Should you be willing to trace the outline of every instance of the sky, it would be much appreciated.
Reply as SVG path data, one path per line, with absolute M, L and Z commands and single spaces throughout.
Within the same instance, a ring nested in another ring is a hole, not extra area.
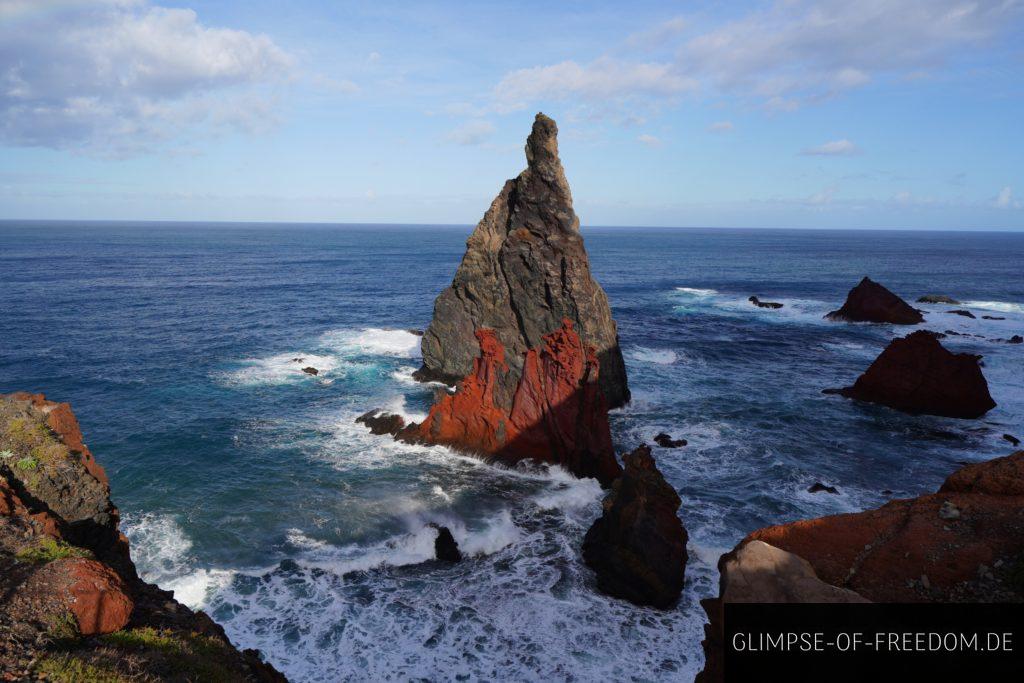
M 478 221 L 504 182 L 525 167 L 523 145 L 536 111 L 558 121 L 560 152 L 583 225 L 1024 230 L 1024 0 L 848 0 L 756 2 L 417 2 L 125 0 L 0 0 L 0 218 L 471 224 Z

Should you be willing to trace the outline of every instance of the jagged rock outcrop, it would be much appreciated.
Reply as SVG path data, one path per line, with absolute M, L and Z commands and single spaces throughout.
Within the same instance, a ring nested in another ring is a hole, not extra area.
M 667 483 L 657 468 L 649 446 L 643 445 L 623 457 L 625 467 L 621 478 L 615 481 L 610 492 L 603 502 L 603 512 L 587 532 L 583 544 L 583 559 L 596 572 L 598 588 L 605 593 L 642 605 L 667 608 L 677 601 L 682 591 L 687 557 L 687 534 L 677 514 L 681 501 L 674 488 Z
M 858 513 L 835 515 L 764 528 L 752 533 L 718 563 L 722 572 L 719 598 L 703 601 L 709 617 L 704 644 L 707 664 L 698 681 L 721 681 L 722 623 L 723 601 L 805 602 L 1024 602 L 1024 585 L 1020 574 L 1024 560 L 1024 450 L 1008 456 L 965 466 L 952 474 L 936 493 L 890 502 L 879 508 Z M 804 569 L 756 573 L 745 559 L 753 547 L 759 555 L 768 551 L 759 542 L 772 548 L 771 555 L 783 558 L 789 567 L 800 566 Z M 745 584 L 753 583 L 755 589 L 735 593 L 737 572 Z M 827 586 L 810 581 L 815 576 Z
M 452 384 L 471 373 L 478 353 L 477 330 L 489 329 L 505 351 L 508 368 L 495 387 L 495 402 L 508 410 L 523 370 L 527 351 L 543 345 L 543 337 L 559 328 L 563 319 L 570 320 L 586 346 L 593 348 L 601 366 L 600 385 L 609 407 L 618 407 L 629 401 L 629 391 L 616 328 L 604 290 L 593 280 L 566 178 L 558 154 L 556 124 L 552 119 L 538 113 L 526 145 L 527 168 L 516 179 L 508 180 L 467 241 L 467 250 L 450 286 L 436 298 L 433 318 L 422 339 L 423 366 L 415 376 L 423 380 L 437 380 Z
M 934 334 L 921 330 L 905 337 L 893 340 L 852 387 L 841 389 L 838 393 L 851 398 L 882 404 L 905 412 L 930 414 L 958 418 L 978 418 L 996 405 L 989 392 L 987 383 L 979 365 L 979 356 L 963 353 L 955 354 L 944 348 Z
M 865 276 L 860 283 L 849 292 L 846 300 L 841 308 L 826 315 L 827 319 L 857 322 L 869 322 L 911 325 L 921 323 L 924 319 L 920 312 L 913 308 L 902 299 L 880 284 Z
M 724 680 L 723 657 L 725 640 L 724 625 L 724 604 L 729 603 L 865 603 L 870 601 L 855 592 L 828 584 L 819 579 L 810 563 L 796 555 L 758 540 L 750 540 L 720 558 L 718 565 L 719 573 L 719 597 L 701 601 L 710 621 L 705 626 L 705 665 L 695 682 L 710 683 Z
M 409 442 L 439 444 L 512 464 L 524 459 L 560 465 L 579 477 L 594 477 L 606 487 L 621 474 L 612 444 L 605 399 L 598 383 L 603 370 L 593 348 L 584 345 L 570 320 L 566 319 L 554 332 L 541 336 L 541 346 L 527 350 L 522 360 L 522 369 L 508 408 L 498 399 L 513 369 L 495 330 L 481 329 L 476 332 L 479 351 L 470 373 L 460 381 L 456 393 L 441 395 L 422 423 L 408 425 L 396 437 Z
M 760 308 L 775 309 L 779 309 L 783 308 L 783 303 L 762 301 L 756 296 L 750 296 L 748 299 L 752 304 Z
M 435 558 L 438 560 L 451 563 L 456 563 L 462 561 L 462 554 L 455 539 L 449 528 L 444 526 L 434 525 L 438 532 L 437 538 L 435 540 Z
M 369 428 L 371 433 L 377 435 L 396 435 L 406 426 L 404 418 L 402 416 L 377 409 L 373 409 L 356 418 L 355 422 L 364 424 Z
M 221 628 L 202 612 L 194 612 L 173 600 L 173 594 L 140 580 L 130 556 L 127 539 L 119 532 L 119 514 L 111 499 L 107 476 L 83 442 L 79 424 L 68 404 L 49 401 L 41 394 L 0 394 L 0 597 L 0 672 L 6 680 L 47 678 L 57 680 L 181 680 L 284 681 L 284 677 L 251 650 L 240 652 L 231 645 Z

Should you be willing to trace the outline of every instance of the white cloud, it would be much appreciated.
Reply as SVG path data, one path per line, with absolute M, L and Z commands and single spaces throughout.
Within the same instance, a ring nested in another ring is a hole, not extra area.
M 697 86 L 697 81 L 674 72 L 670 65 L 659 63 L 625 63 L 609 58 L 602 58 L 584 66 L 572 60 L 553 65 L 521 69 L 508 73 L 494 89 L 498 110 L 509 111 L 525 108 L 530 102 L 541 99 L 585 99 L 603 101 L 619 100 L 641 94 L 660 96 L 672 96 L 694 90 Z
M 662 145 L 662 141 L 658 138 L 652 135 L 644 133 L 638 136 L 637 139 L 639 142 L 649 147 L 659 147 Z
M 890 0 L 828 0 L 812 3 L 795 0 L 780 0 L 765 10 L 758 10 L 685 39 L 686 22 L 678 17 L 627 38 L 623 49 L 586 64 L 569 61 L 514 71 L 506 75 L 493 92 L 499 107 L 514 109 L 542 99 L 626 100 L 633 97 L 668 98 L 695 91 L 751 98 L 773 111 L 790 111 L 889 76 L 905 78 L 942 67 L 957 50 L 985 45 L 1020 17 L 1020 0 L 905 0 L 897 3 Z M 662 62 L 645 62 L 628 56 L 656 43 L 674 44 L 675 56 Z
M 446 139 L 450 142 L 461 145 L 477 145 L 483 143 L 495 130 L 495 126 L 487 120 L 471 120 L 459 126 L 448 133 Z
M 1001 209 L 1018 208 L 1022 205 L 1020 202 L 1014 200 L 1011 186 L 1006 186 L 1000 190 L 994 202 L 994 206 Z
M 839 188 L 835 185 L 832 185 L 825 188 L 819 192 L 812 195 L 805 200 L 805 203 L 811 205 L 819 206 L 831 204 Z
M 847 156 L 857 154 L 860 150 L 855 144 L 845 138 L 840 140 L 830 141 L 818 146 L 805 149 L 802 153 L 803 155 L 826 156 Z
M 54 5 L 45 12 L 35 11 L 25 3 L 4 3 L 5 17 L 0 26 L 0 139 L 9 144 L 73 149 L 108 155 L 129 154 L 160 145 L 164 140 L 228 129 L 256 130 L 273 122 L 274 97 L 265 86 L 285 81 L 292 72 L 295 60 L 268 37 L 231 29 L 206 27 L 200 23 L 194 10 L 156 7 L 141 0 L 104 0 L 97 2 L 68 2 Z
M 719 121 L 711 124 L 707 129 L 709 132 L 722 133 L 731 132 L 734 128 L 734 124 L 730 121 Z

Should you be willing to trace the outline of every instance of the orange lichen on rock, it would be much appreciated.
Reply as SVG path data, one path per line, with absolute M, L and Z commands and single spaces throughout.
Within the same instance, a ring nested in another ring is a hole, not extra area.
M 560 328 L 543 337 L 544 347 L 529 349 L 524 355 L 523 371 L 514 393 L 510 410 L 504 409 L 494 397 L 500 381 L 509 370 L 502 345 L 491 329 L 476 330 L 481 353 L 474 361 L 473 371 L 463 379 L 456 393 L 444 396 L 436 403 L 423 423 L 409 426 L 398 436 L 404 440 L 441 444 L 466 451 L 484 454 L 509 463 L 530 459 L 562 466 L 578 476 L 596 478 L 606 487 L 622 472 L 615 458 L 607 416 L 607 405 L 598 383 L 599 364 L 594 350 L 583 345 L 570 320 L 564 319 Z

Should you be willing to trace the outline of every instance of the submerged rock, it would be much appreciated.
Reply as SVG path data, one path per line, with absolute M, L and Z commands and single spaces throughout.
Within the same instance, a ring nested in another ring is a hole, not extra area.
M 688 445 L 687 439 L 673 439 L 668 433 L 660 432 L 653 439 L 656 444 L 664 448 L 676 448 Z
M 667 483 L 657 468 L 649 446 L 643 445 L 623 457 L 625 467 L 621 478 L 615 481 L 612 490 L 603 502 L 603 512 L 587 532 L 583 544 L 583 559 L 596 572 L 598 588 L 605 593 L 642 605 L 666 608 L 677 602 L 682 590 L 687 556 L 686 548 L 687 534 L 677 514 L 681 501 L 674 488 Z
M 950 310 L 946 313 L 953 314 L 972 319 L 976 319 L 975 315 L 969 311 L 961 309 L 954 310 Z
M 1005 341 L 1010 344 L 1019 344 L 1024 343 L 1024 338 L 1020 335 L 1014 335 Z
M 1002 438 L 1014 446 L 1018 446 L 1021 443 L 1019 439 L 1014 436 L 1010 434 L 1002 434 Z
M 563 319 L 569 319 L 586 347 L 592 347 L 601 367 L 600 386 L 609 407 L 623 406 L 629 399 L 625 367 L 619 346 L 616 326 L 604 291 L 592 277 L 570 191 L 559 157 L 556 122 L 538 113 L 526 145 L 527 168 L 516 179 L 508 180 L 468 240 L 466 252 L 451 285 L 436 298 L 433 317 L 422 339 L 423 365 L 415 376 L 422 380 L 437 380 L 451 384 L 472 373 L 478 350 L 477 330 L 488 329 L 506 352 L 507 370 L 495 385 L 495 402 L 501 409 L 510 410 L 513 393 L 523 372 L 526 352 L 544 345 L 544 337 L 560 328 Z
M 460 562 L 462 558 L 462 554 L 449 528 L 444 526 L 433 525 L 438 529 L 438 534 L 435 540 L 435 559 L 442 561 L 452 563 Z
M 1007 319 L 1004 317 L 988 315 L 982 315 L 981 318 L 987 320 L 999 321 Z
M 775 309 L 779 309 L 783 307 L 783 303 L 761 301 L 757 296 L 751 296 L 747 299 L 756 306 L 760 308 Z
M 621 474 L 612 444 L 605 400 L 598 383 L 602 369 L 593 348 L 584 345 L 569 319 L 565 319 L 560 328 L 542 337 L 542 346 L 528 350 L 523 356 L 523 369 L 508 409 L 498 398 L 504 383 L 512 372 L 504 349 L 494 330 L 482 329 L 476 332 L 479 350 L 472 372 L 462 379 L 455 394 L 442 394 L 421 424 L 411 424 L 397 435 L 399 439 L 410 442 L 439 444 L 509 463 L 529 459 L 563 466 L 578 477 L 593 477 L 606 487 Z
M 955 354 L 945 349 L 933 334 L 922 330 L 892 341 L 853 386 L 840 390 L 841 394 L 850 398 L 882 404 L 905 412 L 920 413 L 959 418 L 978 418 L 996 405 L 989 392 L 987 383 L 979 365 L 980 356 L 962 353 Z
M 405 420 L 402 416 L 386 412 L 379 409 L 374 409 L 356 418 L 355 422 L 364 424 L 370 429 L 371 433 L 378 435 L 397 435 L 406 425 Z
M 913 308 L 902 299 L 880 284 L 865 276 L 860 283 L 850 291 L 844 304 L 840 309 L 828 313 L 825 317 L 832 320 L 840 320 L 856 322 L 873 322 L 911 325 L 921 323 L 924 319 L 920 312 Z
M 925 295 L 917 299 L 917 303 L 939 304 L 959 305 L 961 302 L 951 297 L 944 295 Z
M 309 375 L 315 376 L 319 374 L 319 372 L 317 368 L 309 366 L 302 368 L 302 372 L 303 372 Z

